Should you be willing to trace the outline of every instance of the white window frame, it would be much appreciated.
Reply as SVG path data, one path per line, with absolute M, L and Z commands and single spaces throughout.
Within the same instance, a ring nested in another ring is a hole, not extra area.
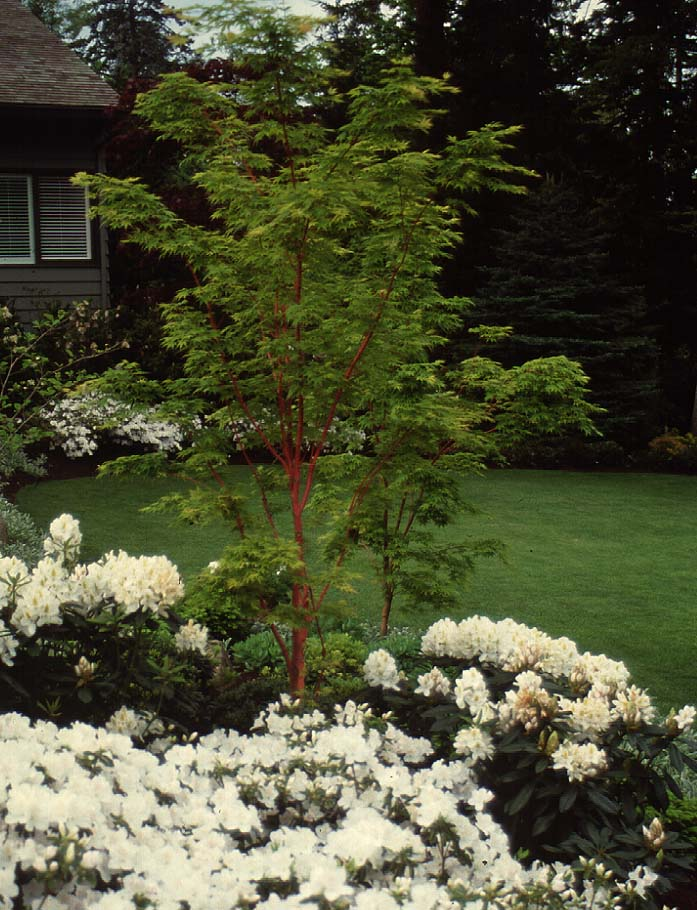
M 87 192 L 83 189 L 84 201 L 61 197 L 61 187 L 68 188 L 69 176 L 65 174 L 40 174 L 0 173 L 0 179 L 25 180 L 28 221 L 28 234 L 30 255 L 10 256 L 0 254 L 0 266 L 25 265 L 44 265 L 94 262 L 92 229 L 89 216 L 89 201 Z M 48 202 L 45 202 L 44 192 L 49 193 Z M 61 253 L 61 242 L 67 251 Z

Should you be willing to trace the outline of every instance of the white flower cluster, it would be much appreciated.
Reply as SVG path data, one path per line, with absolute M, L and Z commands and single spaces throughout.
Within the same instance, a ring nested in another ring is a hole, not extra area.
M 71 515 L 63 514 L 53 522 L 43 548 L 48 555 L 32 570 L 15 557 L 0 557 L 0 613 L 6 619 L 0 618 L 0 662 L 11 666 L 19 644 L 14 632 L 30 639 L 41 626 L 61 623 L 63 604 L 70 603 L 73 609 L 81 608 L 86 614 L 99 605 L 107 605 L 128 615 L 142 609 L 163 616 L 184 594 L 183 584 L 175 566 L 164 556 L 150 556 L 132 557 L 122 551 L 109 553 L 95 563 L 72 565 L 78 556 L 81 534 L 78 523 Z M 188 634 L 191 641 L 201 642 L 205 630 L 200 627 Z
M 429 628 L 422 639 L 423 654 L 434 656 L 446 656 L 464 660 L 473 660 L 513 672 L 534 670 L 556 678 L 567 677 L 578 691 L 586 691 L 594 684 L 601 684 L 613 692 L 627 687 L 630 671 L 620 662 L 611 660 L 603 655 L 580 654 L 573 641 L 565 637 L 554 638 L 541 631 L 507 619 L 497 622 L 481 616 L 474 616 L 457 623 L 449 619 L 440 620 Z
M 179 630 L 174 637 L 175 645 L 180 652 L 195 651 L 201 654 L 206 655 L 209 643 L 208 636 L 208 629 L 192 620 L 190 618 L 187 623 L 181 626 Z
M 56 444 L 71 458 L 79 458 L 93 453 L 98 448 L 100 437 L 104 434 L 114 442 L 125 445 L 141 443 L 162 451 L 179 451 L 184 439 L 184 433 L 181 425 L 159 419 L 155 408 L 137 406 L 96 392 L 89 392 L 84 394 L 64 399 L 44 410 L 42 416 L 54 434 Z
M 451 699 L 459 709 L 468 713 L 473 724 L 458 733 L 455 742 L 456 751 L 473 763 L 490 757 L 493 753 L 489 734 L 476 725 L 490 725 L 493 731 L 504 732 L 519 726 L 528 734 L 535 734 L 556 718 L 564 720 L 565 742 L 557 742 L 552 764 L 555 769 L 566 772 L 570 781 L 581 781 L 601 773 L 607 766 L 607 755 L 601 747 L 603 738 L 614 724 L 622 724 L 628 730 L 637 730 L 654 719 L 655 710 L 647 693 L 629 683 L 629 672 L 624 665 L 603 655 L 581 654 L 569 638 L 555 639 L 538 630 L 508 619 L 498 622 L 474 615 L 458 623 L 448 619 L 439 620 L 429 628 L 422 638 L 422 653 L 435 657 L 448 657 L 515 673 L 512 684 L 497 703 L 492 700 L 484 675 L 476 665 L 464 670 L 453 683 L 437 667 L 419 677 L 414 692 L 423 696 Z M 365 678 L 370 685 L 399 689 L 401 678 L 396 663 L 386 651 L 380 650 L 369 655 L 365 665 Z M 667 719 L 668 730 L 676 735 L 690 728 L 696 716 L 695 708 L 687 706 Z M 577 697 L 571 698 L 551 694 L 544 685 L 543 675 L 568 685 Z
M 421 768 L 410 765 L 409 754 L 423 755 L 422 748 L 389 727 L 380 733 L 357 706 L 348 703 L 331 723 L 318 712 L 302 716 L 270 706 L 254 736 L 218 731 L 197 743 L 172 746 L 160 756 L 136 747 L 123 734 L 80 724 L 65 729 L 12 714 L 0 716 L 0 766 L 4 769 L 0 806 L 0 908 L 130 910 L 147 905 L 155 910 L 254 908 L 260 910 L 455 910 L 463 906 L 499 908 L 554 907 L 563 910 L 606 910 L 620 906 L 607 877 L 588 877 L 578 894 L 573 873 L 564 866 L 523 868 L 510 854 L 505 835 L 484 808 L 490 795 L 478 788 L 466 763 L 457 761 Z M 119 725 L 125 730 L 133 719 L 123 716 Z

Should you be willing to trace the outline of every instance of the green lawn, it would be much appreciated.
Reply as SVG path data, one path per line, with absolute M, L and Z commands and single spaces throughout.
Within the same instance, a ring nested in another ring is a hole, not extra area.
M 567 634 L 584 648 L 626 660 L 638 684 L 648 686 L 664 709 L 673 703 L 697 702 L 697 613 L 694 588 L 697 563 L 697 478 L 661 475 L 506 470 L 463 481 L 468 497 L 481 513 L 463 517 L 443 533 L 455 539 L 461 534 L 500 538 L 507 546 L 506 561 L 483 561 L 472 579 L 463 585 L 462 609 L 454 618 L 476 612 L 499 618 L 510 616 L 556 635 Z M 228 537 L 223 524 L 192 528 L 169 521 L 165 516 L 143 514 L 138 510 L 172 488 L 170 482 L 135 479 L 77 480 L 37 483 L 20 491 L 17 503 L 45 527 L 60 512 L 69 511 L 81 520 L 84 535 L 83 558 L 92 559 L 111 548 L 123 548 L 134 554 L 167 553 L 187 578 L 216 557 Z M 366 618 L 377 617 L 378 605 L 371 580 L 358 584 L 354 607 Z M 437 616 L 433 612 L 411 613 L 397 609 L 392 623 L 425 626 Z M 244 484 L 243 467 L 232 472 Z

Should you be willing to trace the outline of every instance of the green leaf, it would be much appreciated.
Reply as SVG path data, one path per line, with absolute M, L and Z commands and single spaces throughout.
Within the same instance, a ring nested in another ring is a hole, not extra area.
M 578 789 L 572 785 L 562 793 L 559 802 L 559 809 L 561 813 L 567 813 L 574 805 L 578 796 Z
M 503 810 L 509 815 L 516 815 L 528 804 L 535 790 L 535 781 L 533 780 L 524 785 L 513 798 L 506 803 Z

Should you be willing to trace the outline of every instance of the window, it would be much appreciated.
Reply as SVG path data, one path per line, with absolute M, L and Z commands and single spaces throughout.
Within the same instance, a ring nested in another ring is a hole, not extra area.
M 0 174 L 0 264 L 30 264 L 91 259 L 92 255 L 87 196 L 82 188 L 73 186 L 67 176 L 32 176 Z
M 0 263 L 7 264 L 12 263 L 21 264 L 34 262 L 34 238 L 32 208 L 32 189 L 31 178 L 12 175 L 0 175 Z

